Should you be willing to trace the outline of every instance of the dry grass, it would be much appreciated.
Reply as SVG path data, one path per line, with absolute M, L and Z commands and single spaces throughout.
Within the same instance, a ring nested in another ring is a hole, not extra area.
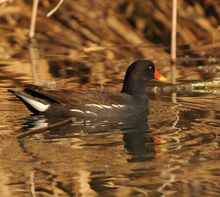
M 166 2 L 162 0 L 147 1 L 143 0 L 127 0 L 109 1 L 111 0 L 101 1 L 95 0 L 91 1 L 87 0 L 75 1 L 68 0 L 51 3 L 45 0 L 41 0 L 38 11 L 36 27 L 37 39 L 42 41 L 47 40 L 53 40 L 54 44 L 67 46 L 73 48 L 81 48 L 86 50 L 92 48 L 94 52 L 96 48 L 100 51 L 113 46 L 131 45 L 136 46 L 158 44 L 165 46 L 165 50 L 157 50 L 153 52 L 140 46 L 137 51 L 144 57 L 154 58 L 160 52 L 164 58 L 168 58 L 170 42 L 171 18 L 172 1 Z M 194 49 L 198 50 L 198 41 L 205 40 L 205 44 L 210 43 L 218 47 L 220 38 L 219 34 L 220 20 L 220 2 L 215 0 L 192 1 L 186 0 L 184 1 L 178 1 L 178 14 L 177 37 L 177 43 L 181 49 L 188 48 L 184 44 L 190 42 L 190 49 Z M 1 1 L 3 8 L 0 17 L 1 27 L 0 32 L 2 36 L 1 40 L 7 39 L 12 35 L 16 42 L 23 43 L 28 32 L 30 23 L 32 2 L 22 1 L 17 2 L 9 0 L 5 1 Z M 54 14 L 49 18 L 45 17 L 51 9 Z M 58 11 L 56 5 L 62 3 Z

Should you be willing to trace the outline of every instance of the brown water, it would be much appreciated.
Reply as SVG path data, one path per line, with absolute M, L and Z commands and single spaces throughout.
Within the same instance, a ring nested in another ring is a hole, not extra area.
M 20 50 L 17 54 L 13 52 L 9 55 L 5 51 L 0 59 L 0 109 L 1 115 L 0 119 L 1 137 L 0 152 L 0 196 L 110 196 L 219 196 L 220 190 L 220 148 L 220 101 L 220 97 L 218 89 L 209 93 L 168 94 L 150 95 L 149 115 L 145 117 L 138 117 L 127 123 L 115 122 L 111 123 L 105 122 L 94 123 L 90 122 L 78 122 L 55 129 L 43 134 L 37 134 L 21 140 L 17 140 L 9 137 L 25 131 L 31 128 L 44 125 L 50 121 L 41 116 L 32 116 L 14 96 L 7 92 L 7 88 L 16 88 L 26 83 L 33 83 L 50 86 L 63 87 L 73 89 L 115 91 L 120 90 L 124 72 L 127 66 L 134 58 L 112 57 L 110 52 L 101 52 L 86 54 L 80 51 L 76 54 L 66 55 L 64 51 L 58 51 L 51 49 L 42 51 L 37 48 Z M 218 67 L 209 64 L 207 57 L 203 59 L 183 62 L 177 68 L 177 81 L 201 80 L 219 77 Z M 169 61 L 159 56 L 157 60 L 157 65 L 167 65 L 163 67 L 158 66 L 159 70 L 169 78 L 170 74 Z

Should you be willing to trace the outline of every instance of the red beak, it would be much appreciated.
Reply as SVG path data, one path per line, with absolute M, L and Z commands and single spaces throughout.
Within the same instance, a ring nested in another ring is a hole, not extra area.
M 159 73 L 160 72 L 156 70 L 155 69 L 154 78 L 161 81 L 166 81 L 166 78 Z

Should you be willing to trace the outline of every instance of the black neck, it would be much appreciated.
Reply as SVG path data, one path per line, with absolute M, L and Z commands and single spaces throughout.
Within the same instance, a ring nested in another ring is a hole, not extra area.
M 131 95 L 135 97 L 141 97 L 146 96 L 144 85 L 144 80 L 140 77 L 138 77 L 134 76 L 136 77 L 130 76 L 130 77 L 126 75 L 124 80 L 124 84 L 121 92 Z

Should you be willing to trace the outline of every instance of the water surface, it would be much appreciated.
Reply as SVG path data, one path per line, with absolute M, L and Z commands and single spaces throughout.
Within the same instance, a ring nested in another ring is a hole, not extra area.
M 1 91 L 0 98 L 1 110 L 0 125 L 1 129 L 0 162 L 1 183 L 0 196 L 112 196 L 218 196 L 220 191 L 219 171 L 220 157 L 219 145 L 220 123 L 220 107 L 219 103 L 220 95 L 214 92 L 210 93 L 158 94 L 150 94 L 149 115 L 145 116 L 135 117 L 126 122 L 98 122 L 80 121 L 40 134 L 35 135 L 19 140 L 10 137 L 25 131 L 31 128 L 44 125 L 51 121 L 42 116 L 33 116 L 14 96 L 7 92 L 7 88 L 19 88 L 22 84 L 31 83 L 45 85 L 52 87 L 74 89 L 80 89 L 92 91 L 120 91 L 122 81 L 127 65 L 134 59 L 139 57 L 126 58 L 120 56 L 112 58 L 110 54 L 102 52 L 87 54 L 80 51 L 74 56 L 67 55 L 61 50 L 57 51 L 49 47 L 48 51 L 43 52 L 37 48 L 33 47 L 28 50 L 22 49 L 19 53 L 8 56 L 3 56 L 0 60 L 0 87 Z M 205 59 L 186 62 L 181 61 L 177 69 L 177 81 L 203 80 L 218 77 L 218 72 L 207 68 L 212 68 Z M 157 60 L 158 69 L 169 78 L 171 75 L 169 71 L 169 61 L 159 56 Z

